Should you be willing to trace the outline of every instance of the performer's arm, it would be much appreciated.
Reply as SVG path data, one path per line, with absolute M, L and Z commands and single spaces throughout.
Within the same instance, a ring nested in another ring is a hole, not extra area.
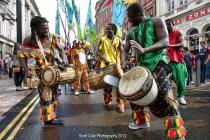
M 179 39 L 177 40 L 181 43 L 175 44 L 173 45 L 169 44 L 168 47 L 179 48 L 185 47 L 184 46 L 184 44 L 183 39 L 184 41 L 183 36 L 181 32 L 179 32 Z
M 107 66 L 109 63 L 109 61 L 104 57 L 102 53 L 101 53 L 99 48 L 101 44 L 101 39 L 97 48 L 98 55 L 106 64 Z
M 59 41 L 55 41 L 58 43 L 56 45 L 59 52 L 59 54 L 61 58 L 64 63 L 64 64 L 68 64 L 68 61 L 64 48 L 66 46 L 62 45 L 61 44 Z
M 121 64 L 124 69 L 124 66 L 126 66 L 126 53 L 120 41 L 119 45 L 119 47 L 120 51 L 119 49 L 121 56 L 120 54 L 121 60 Z
M 169 43 L 168 37 L 168 33 L 165 22 L 160 18 L 156 18 L 154 19 L 154 23 L 155 33 L 156 43 L 149 47 L 145 48 L 144 48 L 139 44 L 135 41 L 133 40 L 130 41 L 132 47 L 133 47 L 139 51 L 141 53 L 148 53 L 158 51 L 163 49 L 167 47 Z

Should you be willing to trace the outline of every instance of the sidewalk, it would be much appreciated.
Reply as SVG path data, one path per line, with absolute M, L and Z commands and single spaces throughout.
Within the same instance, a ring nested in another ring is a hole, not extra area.
M 16 92 L 16 88 L 14 84 L 14 79 L 12 78 L 10 79 L 5 76 L 1 77 L 3 76 L 1 74 L 0 83 L 0 121 L 4 118 L 4 114 L 10 109 L 23 99 L 25 97 L 31 93 L 32 91 L 33 90 L 28 90 Z

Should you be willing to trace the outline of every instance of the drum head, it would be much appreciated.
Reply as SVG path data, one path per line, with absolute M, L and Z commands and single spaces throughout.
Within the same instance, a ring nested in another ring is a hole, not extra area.
M 119 91 L 122 96 L 128 97 L 133 95 L 137 93 L 142 87 L 142 86 L 145 82 L 148 76 L 148 73 L 146 69 L 142 67 L 138 66 L 136 67 L 135 67 L 130 70 L 123 75 L 120 80 L 118 87 Z
M 56 82 L 57 76 L 56 70 L 51 66 L 47 66 L 43 69 L 41 77 L 43 82 L 46 86 L 51 86 Z

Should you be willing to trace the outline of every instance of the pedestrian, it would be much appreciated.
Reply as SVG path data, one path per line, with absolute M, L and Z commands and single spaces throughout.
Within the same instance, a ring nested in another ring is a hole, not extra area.
M 106 27 L 106 35 L 102 37 L 101 38 L 97 49 L 100 62 L 100 68 L 105 68 L 110 66 L 114 64 L 120 64 L 121 66 L 122 58 L 122 49 L 120 40 L 117 36 L 116 38 L 115 35 L 117 31 L 117 27 L 115 24 L 111 23 Z M 104 88 L 104 107 L 107 109 L 111 109 L 113 108 L 112 103 L 112 87 L 107 87 L 109 88 Z M 118 112 L 125 112 L 125 101 L 119 94 L 118 89 L 116 93 L 117 108 L 116 108 Z
M 177 101 L 173 98 L 169 98 L 169 93 L 171 97 L 173 97 L 172 91 L 170 85 L 170 80 L 171 71 L 168 65 L 168 61 L 165 48 L 167 47 L 168 43 L 168 34 L 165 22 L 161 18 L 157 17 L 145 17 L 142 5 L 138 3 L 134 3 L 129 5 L 127 9 L 127 14 L 129 22 L 131 22 L 133 26 L 128 33 L 125 50 L 128 55 L 131 48 L 134 48 L 138 61 L 138 65 L 145 67 L 150 70 L 158 86 L 158 99 L 160 100 L 153 105 L 149 105 L 150 109 L 156 109 L 161 108 L 163 104 L 161 102 L 165 101 L 168 107 L 164 109 L 164 116 L 166 116 L 164 123 L 166 128 L 166 134 L 169 139 L 184 139 L 186 133 L 185 129 L 183 125 L 175 124 L 171 125 L 171 122 L 174 122 L 174 120 L 181 122 L 183 122 L 178 109 L 178 105 Z M 145 110 L 145 106 L 138 105 L 134 103 L 130 102 L 131 107 L 132 111 L 133 122 L 129 123 L 129 129 L 133 129 L 150 128 L 150 116 L 147 110 Z M 177 133 L 181 131 L 181 133 Z
M 20 61 L 18 57 L 18 52 L 20 49 L 21 44 L 15 43 L 14 45 L 13 58 L 14 58 L 13 60 L 12 67 L 14 74 L 14 80 L 16 88 L 16 91 L 23 91 L 24 89 L 22 87 L 22 83 L 24 79 L 24 75 L 25 77 L 23 69 L 20 63 Z
M 71 57 L 74 68 L 76 73 L 76 77 L 74 82 L 73 83 L 73 87 L 74 95 L 79 95 L 79 90 L 81 86 L 81 82 L 82 83 L 84 87 L 84 91 L 86 94 L 90 94 L 95 92 L 91 90 L 90 87 L 88 79 L 88 68 L 86 56 L 84 48 L 82 48 L 82 42 L 80 40 L 76 40 L 78 41 L 75 41 L 75 45 L 73 50 L 72 51 Z
M 184 47 L 183 49 L 184 53 L 183 51 L 184 56 L 184 60 L 187 68 L 188 76 L 187 81 L 187 85 L 188 85 L 193 82 L 192 75 L 193 69 L 192 71 L 193 67 L 193 63 L 192 65 L 193 58 L 193 54 L 189 51 L 188 47 Z
M 201 65 L 201 79 L 200 80 L 201 84 L 205 84 L 206 76 L 206 61 L 208 56 L 207 52 L 208 54 L 207 48 L 207 44 L 206 46 L 205 41 L 201 41 L 200 44 L 201 49 L 200 49 L 199 53 L 199 57 Z
M 27 77 L 31 77 L 31 75 L 27 66 L 25 59 L 35 58 L 36 60 L 36 71 L 37 75 L 41 81 L 38 86 L 38 90 L 40 99 L 40 109 L 41 119 L 44 125 L 62 125 L 65 123 L 60 119 L 58 119 L 55 112 L 55 108 L 57 105 L 58 88 L 58 84 L 54 85 L 55 86 L 49 87 L 45 86 L 41 80 L 41 74 L 43 69 L 48 63 L 56 67 L 54 59 L 55 54 L 55 49 L 58 49 L 63 64 L 66 65 L 68 64 L 66 55 L 60 40 L 57 35 L 49 33 L 49 27 L 47 19 L 44 17 L 38 16 L 36 16 L 31 19 L 30 23 L 31 31 L 31 35 L 25 38 L 23 42 L 23 47 L 21 47 L 21 52 L 20 50 L 19 56 L 21 59 L 21 63 L 25 71 L 25 73 Z
M 186 86 L 188 74 L 187 75 L 187 70 L 186 66 L 184 62 L 184 58 L 182 52 L 184 46 L 183 42 L 183 38 L 182 34 L 178 29 L 174 29 L 173 26 L 173 21 L 171 20 L 166 20 L 166 23 L 169 35 L 169 44 L 167 48 L 167 54 L 170 62 L 169 63 L 169 64 L 172 69 L 172 79 L 176 84 L 176 94 L 179 99 L 179 103 L 183 105 L 186 105 L 185 94 L 186 96 Z
M 2 59 L 0 57 L 0 74 L 3 73 L 4 73 L 4 63 Z

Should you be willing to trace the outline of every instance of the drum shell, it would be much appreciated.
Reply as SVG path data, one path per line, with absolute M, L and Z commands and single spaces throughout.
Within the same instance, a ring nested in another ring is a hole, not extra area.
M 112 75 L 118 77 L 119 77 L 119 74 L 118 74 L 116 65 L 115 64 L 104 68 L 102 68 L 100 69 L 89 73 L 88 78 L 90 86 L 90 88 L 95 90 L 108 87 L 112 87 L 111 86 L 105 83 L 103 79 L 105 75 Z
M 142 87 L 138 87 L 139 90 L 136 93 L 132 94 L 125 95 L 123 89 L 122 91 L 121 85 L 125 85 L 120 83 L 122 82 L 126 82 L 121 80 L 123 80 L 123 76 L 120 80 L 118 88 L 119 90 L 120 95 L 127 100 L 128 100 L 136 104 L 141 106 L 145 106 L 149 105 L 155 101 L 157 97 L 158 93 L 158 90 L 157 85 L 151 74 L 151 72 L 147 69 L 143 67 L 138 66 L 130 70 L 130 72 L 131 74 L 134 70 L 135 69 L 143 69 L 145 73 L 146 77 L 144 80 L 145 81 L 137 81 L 135 82 L 140 82 L 144 83 L 140 86 Z M 128 74 L 130 74 L 129 73 L 125 73 L 125 75 Z M 125 81 L 129 83 L 131 81 Z M 142 75 L 138 73 L 137 75 Z M 139 72 L 138 70 L 137 72 Z M 126 75 L 128 76 L 130 75 Z M 139 79 L 141 79 L 140 77 Z
M 42 71 L 41 78 L 42 82 L 47 86 L 51 87 L 57 84 L 62 84 L 70 82 L 74 80 L 76 76 L 76 74 L 74 68 L 70 66 L 71 67 L 67 67 L 65 71 L 61 71 L 57 68 L 53 66 L 47 65 L 49 66 L 45 66 Z
M 72 81 L 76 78 L 76 74 L 74 68 L 72 67 L 67 67 L 67 70 L 65 71 L 59 71 L 59 75 L 60 75 L 58 83 L 60 84 L 65 83 L 71 82 Z
M 155 102 L 157 98 L 158 92 L 157 93 L 158 90 L 157 86 L 154 79 L 153 78 L 153 83 L 151 88 L 147 94 L 143 97 L 139 99 L 137 97 L 136 99 L 131 101 L 131 102 L 141 106 L 146 106 L 151 104 Z

